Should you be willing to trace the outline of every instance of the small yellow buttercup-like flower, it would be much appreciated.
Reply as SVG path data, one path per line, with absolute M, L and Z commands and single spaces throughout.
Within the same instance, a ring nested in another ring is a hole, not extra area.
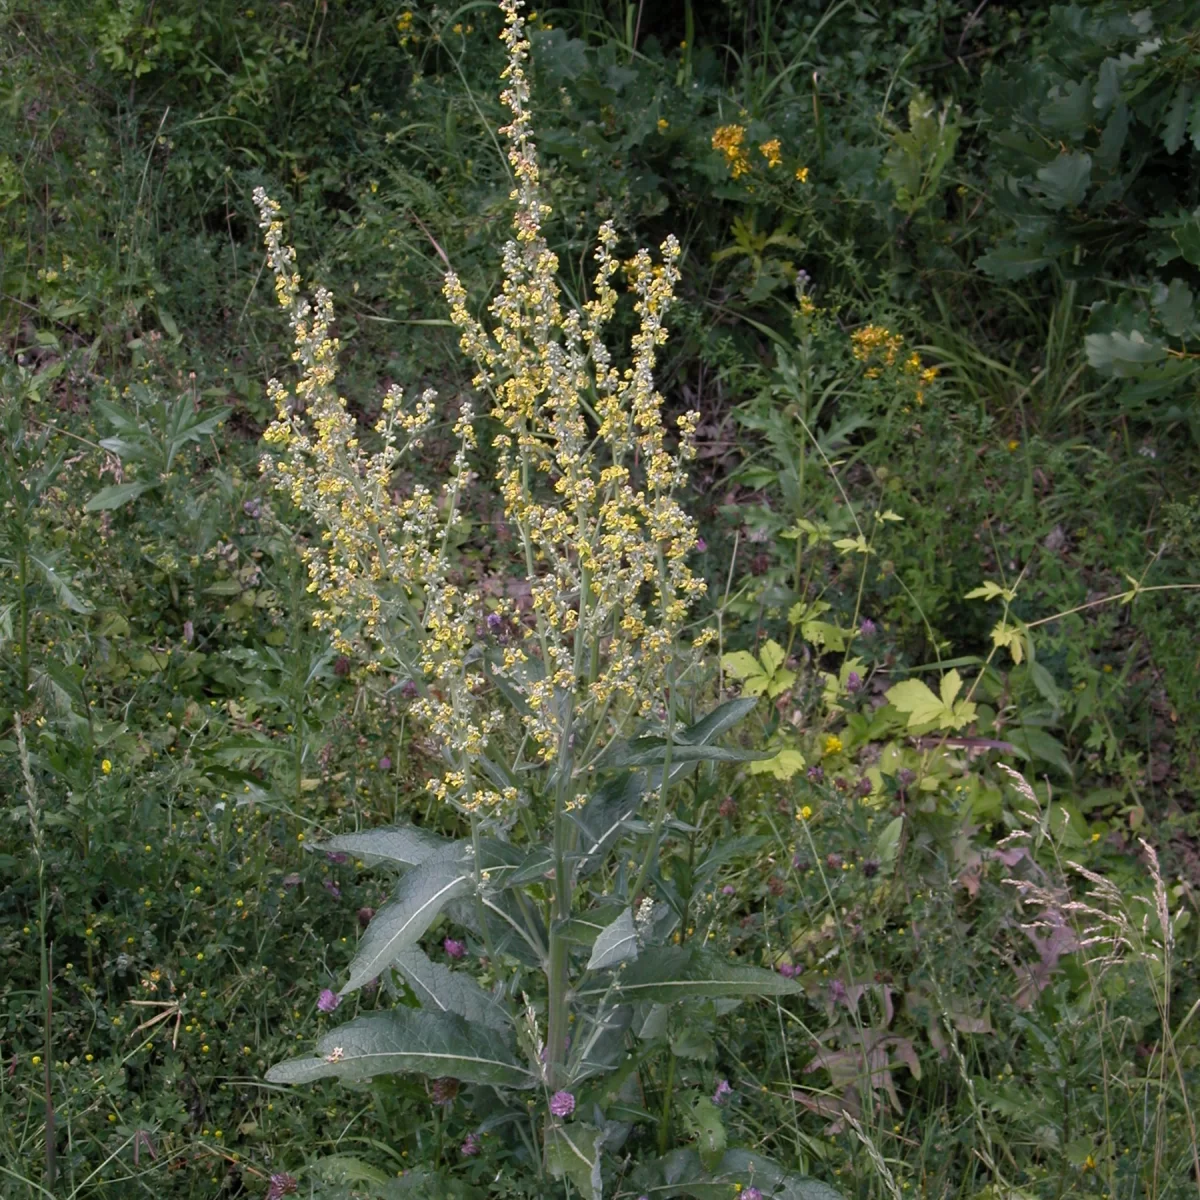
M 104 758 L 101 763 L 101 770 L 104 775 L 107 775 L 111 773 L 113 765 L 110 759 Z
M 823 746 L 824 754 L 827 756 L 839 753 L 843 750 L 843 744 L 839 736 L 835 734 L 830 734 L 824 740 Z

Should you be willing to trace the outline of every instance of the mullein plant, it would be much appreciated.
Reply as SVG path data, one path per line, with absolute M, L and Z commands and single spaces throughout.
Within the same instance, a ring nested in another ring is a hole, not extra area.
M 711 636 L 684 637 L 704 583 L 688 566 L 697 530 L 680 501 L 699 414 L 683 413 L 670 434 L 653 374 L 679 272 L 680 244 L 669 236 L 656 263 L 645 249 L 621 263 L 612 224 L 600 228 L 592 300 L 566 307 L 542 225 L 547 215 L 530 128 L 527 40 L 521 0 L 503 0 L 508 158 L 514 179 L 512 235 L 503 249 L 503 283 L 483 323 L 471 315 L 460 279 L 448 273 L 444 292 L 491 419 L 496 485 L 514 540 L 513 576 L 526 580 L 529 602 L 521 608 L 464 586 L 456 549 L 480 416 L 464 403 L 453 424 L 457 450 L 441 493 L 419 486 L 399 499 L 392 485 L 399 462 L 419 449 L 439 413 L 433 391 L 409 406 L 397 387 L 384 397 L 376 451 L 368 452 L 335 384 L 338 349 L 329 292 L 305 300 L 278 206 L 260 190 L 255 195 L 280 305 L 290 312 L 299 382 L 269 384 L 278 415 L 265 435 L 264 471 L 320 531 L 305 553 L 317 614 L 339 651 L 406 682 L 415 713 L 444 762 L 427 786 L 437 803 L 455 810 L 464 836 L 454 841 L 408 824 L 336 837 L 321 847 L 395 869 L 399 882 L 362 937 L 340 997 L 378 981 L 407 1002 L 343 1023 L 319 1041 L 314 1055 L 276 1065 L 267 1078 L 287 1083 L 409 1072 L 469 1084 L 530 1171 L 568 1177 L 583 1196 L 603 1196 L 602 1150 L 617 1150 L 631 1133 L 630 1113 L 642 1107 L 642 1072 L 676 1002 L 726 1007 L 748 996 L 794 994 L 800 986 L 767 969 L 730 962 L 689 938 L 678 906 L 659 899 L 658 853 L 672 828 L 672 794 L 702 766 L 765 757 L 716 744 L 755 702 L 732 700 L 690 724 L 679 707 Z M 649 1186 L 784 1185 L 795 1178 L 757 1155 L 727 1149 L 717 1109 L 687 1114 L 689 1125 L 709 1129 L 700 1146 L 642 1165 Z M 438 921 L 466 930 L 492 984 L 423 951 L 420 943 Z M 627 280 L 639 326 L 623 367 L 601 337 L 618 307 L 617 279 Z

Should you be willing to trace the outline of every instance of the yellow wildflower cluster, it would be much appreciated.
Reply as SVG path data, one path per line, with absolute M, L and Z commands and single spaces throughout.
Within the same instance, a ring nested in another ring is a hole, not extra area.
M 774 168 L 782 164 L 781 144 L 779 138 L 773 138 L 760 144 L 759 151 L 766 160 L 768 168 Z
M 338 343 L 331 335 L 332 301 L 323 288 L 304 301 L 292 250 L 283 243 L 278 205 L 256 192 L 279 301 L 290 313 L 301 377 L 292 390 L 270 382 L 277 417 L 264 436 L 276 453 L 264 459 L 263 469 L 323 531 L 305 556 L 320 615 L 342 652 L 367 647 L 371 659 L 408 672 L 420 692 L 413 708 L 440 746 L 449 769 L 427 786 L 436 797 L 467 812 L 509 813 L 519 800 L 513 787 L 478 787 L 490 774 L 475 768 L 504 719 L 489 690 L 495 677 L 518 702 L 528 756 L 545 763 L 565 754 L 581 772 L 626 715 L 647 715 L 662 695 L 687 613 L 705 586 L 686 565 L 697 532 L 676 498 L 692 455 L 698 412 L 683 413 L 669 437 L 653 376 L 678 273 L 679 243 L 668 236 L 657 265 L 645 249 L 620 264 L 612 224 L 601 226 L 592 300 L 564 310 L 556 277 L 558 263 L 541 230 L 547 214 L 530 130 L 527 38 L 519 0 L 502 0 L 508 56 L 502 100 L 512 115 L 503 132 L 515 181 L 513 235 L 502 250 L 503 281 L 485 326 L 468 311 L 465 289 L 452 271 L 443 287 L 463 349 L 476 363 L 475 387 L 491 398 L 498 491 L 520 544 L 519 566 L 532 597 L 528 613 L 507 602 L 489 606 L 450 571 L 450 546 L 475 440 L 474 413 L 464 406 L 454 427 L 459 449 L 440 496 L 420 487 L 398 500 L 390 483 L 400 456 L 417 448 L 435 415 L 435 393 L 426 392 L 409 412 L 397 387 L 388 392 L 377 430 L 383 445 L 370 456 L 360 447 L 356 424 L 334 386 Z M 618 367 L 601 336 L 617 309 L 617 272 L 627 283 L 639 321 L 627 367 Z
M 720 126 L 712 136 L 712 148 L 723 154 L 732 177 L 736 179 L 749 172 L 751 168 L 749 159 L 743 144 L 745 127 L 735 124 Z
M 938 374 L 938 367 L 925 367 L 917 351 L 911 351 L 902 357 L 904 342 L 902 335 L 893 333 L 884 326 L 869 324 L 851 333 L 853 357 L 866 365 L 865 375 L 869 378 L 878 378 L 883 368 L 895 367 L 899 362 L 904 375 L 916 380 L 914 399 L 918 405 L 924 404 L 924 389 L 934 381 Z

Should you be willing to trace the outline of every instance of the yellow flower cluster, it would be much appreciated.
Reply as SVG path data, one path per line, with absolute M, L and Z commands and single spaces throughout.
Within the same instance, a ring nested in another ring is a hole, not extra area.
M 766 160 L 768 168 L 774 168 L 782 164 L 781 144 L 779 138 L 773 138 L 760 144 L 759 151 Z
M 853 357 L 866 365 L 865 375 L 869 378 L 877 378 L 885 367 L 892 368 L 900 361 L 903 374 L 916 379 L 914 398 L 918 405 L 924 405 L 924 388 L 933 383 L 938 374 L 938 367 L 925 367 L 917 351 L 911 351 L 901 359 L 904 343 L 902 335 L 893 333 L 884 326 L 869 324 L 851 333 Z
M 705 586 L 686 565 L 697 531 L 675 496 L 686 477 L 699 413 L 685 412 L 669 435 L 653 374 L 678 276 L 679 244 L 672 235 L 662 244 L 659 264 L 644 250 L 619 263 L 616 230 L 607 223 L 600 229 L 592 300 L 564 309 L 556 278 L 558 263 L 541 230 L 547 214 L 530 127 L 527 41 L 520 0 L 502 0 L 508 56 L 502 100 L 512 115 L 503 131 L 515 182 L 513 234 L 502 251 L 503 281 L 484 325 L 468 310 L 465 289 L 452 271 L 443 286 L 463 350 L 476 363 L 475 387 L 490 398 L 498 491 L 520 544 L 519 565 L 531 596 L 531 612 L 505 602 L 490 605 L 451 572 L 450 549 L 475 437 L 475 415 L 464 406 L 454 427 L 459 450 L 439 496 L 421 486 L 397 500 L 390 485 L 399 458 L 417 448 L 435 415 L 435 394 L 427 391 L 409 412 L 397 387 L 388 392 L 376 431 L 383 444 L 371 455 L 360 446 L 356 424 L 334 386 L 338 342 L 331 334 L 332 300 L 324 289 L 303 300 L 292 250 L 284 244 L 278 206 L 260 190 L 255 194 L 280 304 L 290 313 L 301 377 L 290 391 L 274 379 L 268 387 L 278 414 L 264 437 L 274 452 L 264 458 L 263 470 L 322 531 L 305 553 L 312 590 L 321 601 L 318 623 L 329 628 L 339 650 L 367 649 L 369 662 L 408 672 L 420 692 L 413 708 L 441 748 L 449 769 L 427 786 L 440 800 L 468 812 L 507 813 L 519 802 L 514 788 L 477 786 L 492 775 L 475 768 L 504 719 L 491 691 L 495 678 L 517 702 L 528 757 L 545 763 L 566 755 L 581 773 L 625 716 L 647 715 L 663 693 L 687 613 Z M 613 280 L 621 273 L 639 322 L 627 366 L 619 367 L 601 337 L 620 301 Z
M 712 136 L 712 148 L 723 154 L 732 177 L 736 179 L 750 171 L 750 161 L 742 144 L 745 136 L 745 127 L 735 124 L 720 126 Z

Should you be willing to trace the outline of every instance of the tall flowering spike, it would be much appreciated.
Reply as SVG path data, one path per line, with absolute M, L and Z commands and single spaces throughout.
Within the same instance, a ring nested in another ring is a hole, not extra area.
M 608 222 L 599 229 L 593 296 L 579 308 L 564 307 L 555 257 L 542 231 L 550 209 L 543 198 L 530 118 L 529 52 L 521 0 L 501 0 L 508 57 L 502 96 L 511 118 L 502 131 L 514 180 L 512 234 L 502 250 L 502 283 L 481 322 L 468 309 L 466 290 L 451 271 L 443 287 L 464 353 L 476 363 L 475 388 L 490 398 L 497 490 L 519 543 L 514 572 L 525 576 L 531 611 L 505 604 L 486 612 L 481 597 L 452 572 L 449 557 L 475 436 L 473 412 L 465 405 L 454 427 L 460 448 L 440 495 L 419 487 L 397 502 L 390 479 L 402 454 L 415 448 L 434 417 L 435 396 L 427 392 L 410 412 L 397 388 L 385 396 L 380 449 L 370 456 L 361 448 L 355 423 L 334 386 L 337 349 L 330 296 L 321 288 L 306 302 L 275 203 L 256 193 L 279 302 L 290 314 L 301 377 L 291 389 L 271 381 L 277 416 L 265 436 L 275 453 L 264 459 L 264 470 L 320 528 L 320 540 L 306 550 L 310 586 L 321 602 L 318 618 L 343 653 L 365 649 L 372 666 L 386 662 L 416 682 L 413 714 L 427 725 L 449 766 L 427 786 L 438 799 L 470 812 L 506 813 L 518 800 L 515 789 L 478 786 L 486 772 L 473 769 L 505 718 L 490 693 L 498 676 L 515 696 L 526 758 L 548 763 L 572 746 L 594 757 L 623 718 L 648 715 L 662 694 L 688 611 L 705 586 L 686 565 L 697 532 L 676 498 L 685 476 L 699 414 L 686 412 L 668 432 L 654 374 L 679 273 L 680 244 L 668 236 L 657 264 L 645 249 L 620 262 L 617 231 Z M 639 325 L 627 354 L 614 355 L 602 337 L 618 307 L 617 281 L 624 278 Z
M 664 241 L 658 266 L 644 249 L 623 265 L 616 260 L 617 233 L 607 222 L 599 232 L 593 298 L 578 311 L 563 312 L 555 276 L 558 263 L 543 237 L 542 222 L 551 210 L 542 198 L 528 111 L 529 86 L 523 69 L 529 52 L 520 0 L 503 0 L 509 56 L 503 98 L 513 118 L 503 130 L 515 179 L 513 237 L 504 248 L 502 289 L 491 305 L 488 331 L 467 312 L 462 284 L 451 274 L 445 288 L 464 351 L 478 364 L 477 384 L 495 396 L 492 415 L 504 428 L 494 441 L 498 460 L 497 482 L 509 518 L 521 532 L 536 624 L 523 646 L 508 649 L 501 668 L 526 695 L 526 728 L 546 761 L 557 755 L 565 735 L 563 693 L 574 695 L 569 718 L 576 725 L 618 703 L 646 713 L 659 689 L 691 602 L 704 590 L 685 562 L 696 542 L 695 527 L 675 498 L 692 446 L 698 413 L 679 418 L 677 449 L 670 450 L 654 375 L 658 350 L 666 340 L 664 319 L 674 297 L 681 248 L 673 236 Z M 613 280 L 623 269 L 640 323 L 627 368 L 618 368 L 602 336 L 618 305 Z M 528 668 L 529 658 L 541 659 L 536 673 Z

